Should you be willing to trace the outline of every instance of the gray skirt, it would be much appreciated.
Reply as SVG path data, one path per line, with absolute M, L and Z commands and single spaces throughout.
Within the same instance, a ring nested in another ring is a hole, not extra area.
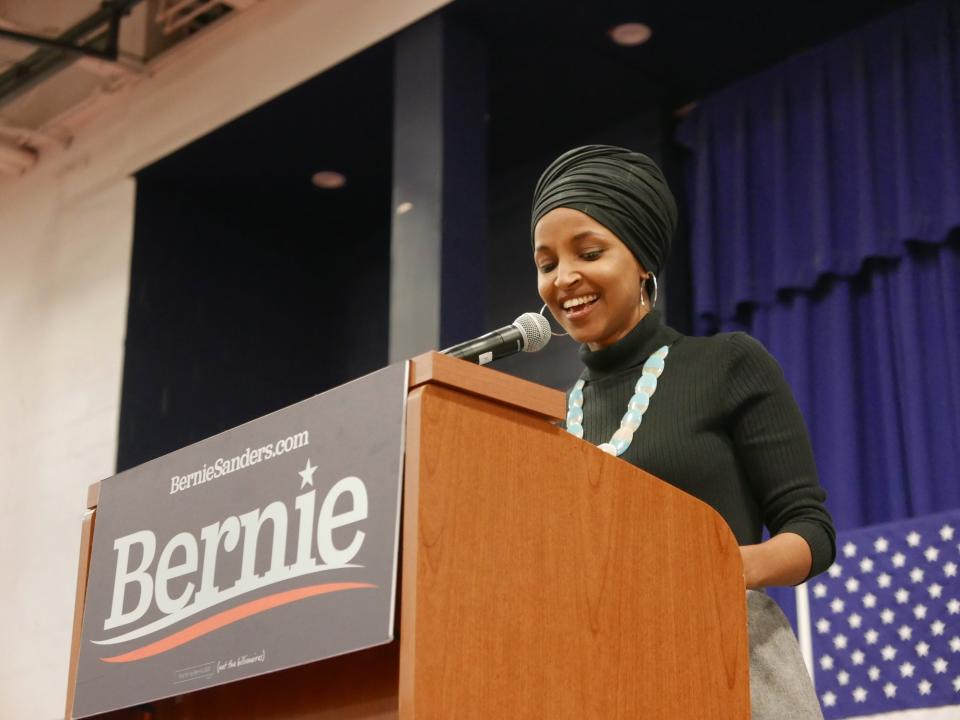
M 752 720 L 819 720 L 823 718 L 813 685 L 803 660 L 797 640 L 787 619 L 778 605 L 762 591 L 747 590 L 747 596 Z

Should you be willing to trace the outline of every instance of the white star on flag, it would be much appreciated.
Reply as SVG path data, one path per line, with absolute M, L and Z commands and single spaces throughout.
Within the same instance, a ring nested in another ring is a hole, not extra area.
M 889 547 L 889 542 L 885 538 L 881 536 L 874 541 L 874 548 L 877 553 L 886 553 Z
M 925 641 L 921 641 L 915 645 L 915 651 L 918 657 L 926 657 L 929 653 L 929 646 Z
M 842 572 L 842 567 L 838 564 L 834 563 L 828 570 L 828 575 L 832 578 L 837 578 L 841 576 Z
M 896 649 L 889 645 L 887 645 L 881 650 L 881 654 L 884 660 L 891 661 L 895 659 L 897 653 Z
M 897 688 L 893 683 L 887 682 L 884 686 L 884 692 L 887 698 L 891 698 L 895 697 Z
M 952 652 L 960 652 L 960 637 L 956 636 L 951 639 L 949 644 Z
M 927 613 L 927 609 L 925 605 L 921 604 L 917 604 L 913 609 L 913 613 L 916 619 L 921 620 L 925 619 Z
M 870 629 L 863 635 L 868 645 L 876 645 L 880 634 L 874 629 Z
M 941 597 L 943 588 L 938 583 L 934 583 L 927 587 L 929 595 L 933 599 L 937 599 Z
M 839 598 L 834 598 L 830 605 L 832 611 L 838 614 L 843 612 L 845 605 L 844 601 Z
M 909 626 L 903 625 L 898 630 L 898 634 L 901 640 L 905 641 L 911 639 L 912 635 L 912 630 Z
M 919 583 L 923 581 L 924 576 L 924 572 L 921 568 L 914 567 L 910 572 L 910 577 L 911 581 L 915 583 Z
M 905 589 L 901 588 L 896 591 L 895 596 L 897 603 L 901 604 L 905 604 L 909 601 L 910 593 Z
M 902 677 L 912 677 L 914 673 L 915 666 L 908 662 L 904 662 L 899 666 L 899 670 Z
M 906 559 L 905 555 L 899 552 L 898 552 L 892 556 L 892 563 L 895 568 L 900 568 L 904 566 Z
M 957 566 L 953 561 L 944 563 L 943 570 L 945 577 L 951 578 L 957 576 Z
M 843 555 L 848 558 L 855 557 L 857 553 L 857 549 L 856 545 L 848 541 L 842 548 Z
M 857 629 L 861 626 L 862 622 L 862 617 L 856 613 L 852 613 L 848 618 L 848 623 L 851 628 Z
M 954 528 L 948 525 L 944 525 L 939 531 L 940 537 L 944 542 L 948 542 L 952 540 L 954 535 Z
M 827 592 L 827 587 L 822 583 L 817 583 L 813 589 L 815 597 L 820 598 L 825 597 Z
M 937 636 L 943 636 L 945 629 L 945 625 L 942 621 L 938 620 L 930 624 L 930 630 L 932 635 Z
M 951 599 L 947 604 L 948 611 L 950 615 L 960 614 L 960 600 L 955 599 Z
M 917 532 L 913 531 L 908 534 L 906 538 L 907 544 L 911 547 L 917 547 L 921 540 L 921 536 Z
M 857 687 L 852 694 L 855 702 L 864 702 L 867 698 L 868 692 L 862 687 Z
M 875 681 L 879 680 L 881 673 L 880 669 L 875 666 L 871 666 L 868 671 L 868 675 L 871 681 Z
M 838 684 L 842 686 L 846 686 L 849 682 L 849 675 L 846 671 L 842 671 L 837 674 L 837 680 Z
M 924 679 L 918 684 L 918 688 L 921 695 L 929 695 L 932 686 L 928 681 Z
M 877 578 L 877 583 L 880 588 L 889 588 L 891 584 L 892 580 L 891 576 L 886 573 L 881 573 Z
M 850 593 L 854 593 L 858 591 L 859 587 L 859 582 L 856 578 L 852 577 L 845 582 L 846 589 Z
M 816 626 L 817 630 L 820 634 L 825 634 L 829 633 L 830 629 L 830 621 L 824 618 L 820 618 L 817 622 Z
M 868 557 L 864 557 L 859 563 L 860 569 L 862 573 L 869 573 L 873 571 L 874 563 L 872 559 Z
M 924 557 L 930 562 L 934 562 L 938 559 L 939 551 L 935 547 L 931 546 L 926 549 L 924 553 Z
M 867 594 L 863 596 L 862 602 L 865 608 L 871 609 L 875 607 L 877 599 L 876 596 L 871 593 L 867 593 Z
M 946 674 L 948 667 L 948 662 L 942 658 L 938 658 L 933 662 L 933 667 L 936 674 Z

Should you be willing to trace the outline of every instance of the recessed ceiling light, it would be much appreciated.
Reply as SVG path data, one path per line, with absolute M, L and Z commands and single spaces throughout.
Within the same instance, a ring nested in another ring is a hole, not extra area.
M 344 175 L 335 171 L 321 171 L 316 173 L 312 177 L 312 181 L 315 186 L 322 189 L 338 189 L 343 187 L 346 183 L 346 179 Z
M 625 23 L 613 27 L 609 32 L 611 39 L 617 44 L 623 46 L 635 46 L 640 45 L 648 41 L 652 35 L 652 30 L 648 25 L 641 23 Z

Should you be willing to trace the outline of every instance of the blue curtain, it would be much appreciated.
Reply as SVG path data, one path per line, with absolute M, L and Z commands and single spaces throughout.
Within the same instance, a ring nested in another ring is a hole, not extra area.
M 678 129 L 678 140 L 691 150 L 688 196 L 691 201 L 691 252 L 697 331 L 744 329 L 760 339 L 780 361 L 808 421 L 820 474 L 836 524 L 841 530 L 960 506 L 960 232 L 960 3 L 929 0 L 904 9 L 705 99 Z

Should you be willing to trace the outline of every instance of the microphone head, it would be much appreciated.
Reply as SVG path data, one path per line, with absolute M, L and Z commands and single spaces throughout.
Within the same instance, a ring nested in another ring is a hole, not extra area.
M 540 350 L 550 341 L 551 333 L 549 322 L 544 316 L 533 312 L 526 312 L 518 317 L 512 324 L 519 329 L 523 339 L 522 351 L 527 352 L 535 352 Z

